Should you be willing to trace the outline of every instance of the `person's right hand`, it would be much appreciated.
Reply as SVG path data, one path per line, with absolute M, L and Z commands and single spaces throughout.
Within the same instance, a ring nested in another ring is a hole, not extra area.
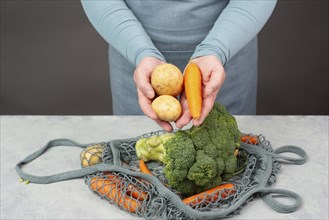
M 151 84 L 151 77 L 152 73 L 156 66 L 165 63 L 161 60 L 157 59 L 153 57 L 144 57 L 141 61 L 137 66 L 134 72 L 134 81 L 136 85 L 138 97 L 138 101 L 141 108 L 145 115 L 152 119 L 161 127 L 165 130 L 169 132 L 173 130 L 172 125 L 168 122 L 157 119 L 157 116 L 151 106 L 152 101 L 155 96 L 155 92 Z
M 205 56 L 199 57 L 189 61 L 196 63 L 200 69 L 202 77 L 202 110 L 200 118 L 196 120 L 193 120 L 193 125 L 197 126 L 201 125 L 204 120 L 213 107 L 217 95 L 226 78 L 226 74 L 223 66 L 220 60 L 216 56 L 212 55 Z M 192 119 L 188 106 L 187 100 L 185 92 L 183 92 L 180 97 L 180 101 L 182 106 L 182 114 L 180 118 L 176 122 L 176 127 L 181 128 L 188 124 Z

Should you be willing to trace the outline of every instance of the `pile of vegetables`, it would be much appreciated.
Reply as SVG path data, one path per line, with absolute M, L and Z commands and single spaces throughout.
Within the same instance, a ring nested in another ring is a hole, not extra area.
M 220 103 L 215 103 L 213 108 L 201 125 L 197 127 L 193 126 L 187 130 L 180 130 L 175 133 L 166 133 L 145 138 L 140 138 L 135 144 L 136 155 L 140 160 L 139 166 L 142 173 L 153 175 L 146 165 L 147 161 L 156 161 L 164 164 L 164 174 L 167 181 L 165 185 L 179 192 L 184 198 L 182 202 L 192 207 L 217 201 L 219 197 L 225 198 L 236 192 L 235 184 L 227 182 L 223 184 L 223 181 L 227 181 L 235 174 L 242 171 L 244 167 L 238 167 L 237 158 L 240 141 L 249 142 L 256 145 L 258 141 L 257 137 L 242 136 L 238 128 L 235 118 Z M 199 119 L 202 109 L 202 94 L 201 73 L 196 63 L 189 62 L 183 74 L 177 67 L 167 63 L 157 66 L 151 75 L 151 84 L 157 96 L 152 102 L 151 106 L 157 115 L 158 119 L 170 122 L 175 121 L 181 116 L 182 110 L 181 105 L 177 98 L 184 90 L 191 115 L 195 119 Z M 101 196 L 105 196 L 120 207 L 134 214 L 140 210 L 144 201 L 149 199 L 149 193 L 142 188 L 131 183 L 127 184 L 125 180 L 109 171 L 105 176 L 97 176 L 90 179 L 90 188 Z M 80 155 L 82 168 L 101 163 L 104 146 L 97 145 L 86 148 Z M 138 180 L 144 183 L 147 181 Z
M 165 165 L 164 170 L 165 177 L 168 181 L 168 185 L 185 196 L 189 196 L 212 188 L 220 185 L 223 180 L 227 180 L 233 175 L 237 168 L 237 158 L 235 152 L 240 144 L 241 133 L 238 128 L 235 118 L 219 103 L 215 103 L 213 108 L 208 115 L 201 126 L 195 128 L 194 126 L 187 130 L 180 130 L 175 133 L 167 133 L 160 135 L 156 135 L 146 138 L 142 138 L 138 140 L 135 146 L 137 157 L 146 162 L 151 160 L 160 162 Z

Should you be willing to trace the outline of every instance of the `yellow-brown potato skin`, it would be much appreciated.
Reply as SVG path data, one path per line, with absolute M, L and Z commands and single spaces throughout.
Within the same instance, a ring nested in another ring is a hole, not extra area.
M 182 109 L 180 103 L 175 97 L 168 95 L 162 95 L 153 100 L 153 101 L 151 105 L 152 109 L 154 110 L 157 115 L 158 119 L 165 121 L 172 122 L 176 121 L 180 116 L 182 112 Z
M 165 64 L 161 64 L 156 67 L 153 72 L 151 76 L 151 84 L 158 96 L 159 95 L 166 95 L 177 96 L 182 92 L 183 88 L 183 77 L 182 73 L 179 69 L 179 68 L 172 64 L 166 63 Z

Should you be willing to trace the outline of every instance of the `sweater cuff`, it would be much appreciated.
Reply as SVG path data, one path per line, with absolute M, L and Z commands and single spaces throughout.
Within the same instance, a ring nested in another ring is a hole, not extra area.
M 229 50 L 224 50 L 220 48 L 215 48 L 209 45 L 204 44 L 200 43 L 202 44 L 198 45 L 194 53 L 192 54 L 191 59 L 195 59 L 195 58 L 204 56 L 209 55 L 213 55 L 217 57 L 221 62 L 223 66 L 227 63 L 228 57 L 226 54 L 229 54 Z
M 164 56 L 157 50 L 152 48 L 140 48 L 136 53 L 135 63 L 134 61 L 135 66 L 136 66 L 140 63 L 143 58 L 148 57 L 153 57 L 163 61 L 166 62 L 166 60 Z

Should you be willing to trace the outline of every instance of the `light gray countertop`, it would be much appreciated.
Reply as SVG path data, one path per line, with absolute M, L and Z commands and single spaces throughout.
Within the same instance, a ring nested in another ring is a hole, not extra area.
M 15 170 L 15 165 L 25 157 L 38 150 L 51 140 L 59 138 L 68 138 L 83 144 L 135 137 L 139 135 L 160 129 L 154 122 L 144 116 L 28 116 L 1 116 L 1 219 L 137 219 L 130 215 L 101 199 L 89 190 L 82 179 L 78 179 L 43 185 L 39 184 L 25 184 L 19 182 L 19 178 Z M 263 134 L 270 143 L 274 149 L 284 145 L 294 145 L 302 148 L 308 153 L 308 161 L 302 165 L 283 164 L 277 176 L 277 181 L 272 187 L 291 190 L 299 194 L 302 198 L 302 206 L 292 214 L 284 214 L 274 211 L 260 199 L 256 199 L 242 209 L 240 214 L 233 219 L 328 219 L 328 116 L 236 116 L 239 127 L 242 132 L 248 133 Z M 59 147 L 50 150 L 36 160 L 24 167 L 24 171 L 36 175 L 49 175 L 80 168 L 79 155 L 82 148 Z

